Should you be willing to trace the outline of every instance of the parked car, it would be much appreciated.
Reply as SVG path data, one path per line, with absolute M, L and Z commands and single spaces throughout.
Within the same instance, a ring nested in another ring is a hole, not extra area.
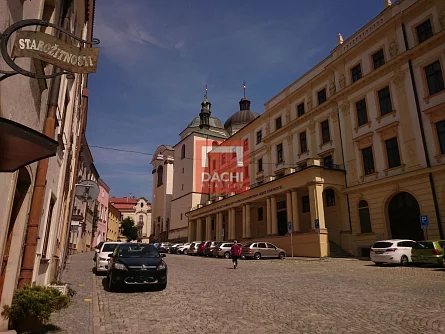
M 426 240 L 424 241 L 419 241 L 414 244 L 412 248 L 411 257 L 414 264 L 422 264 L 437 265 L 444 266 L 444 256 L 445 240 Z
M 169 248 L 173 245 L 172 244 L 168 242 L 164 242 L 160 244 L 159 243 L 158 250 L 161 253 L 167 253 L 169 252 Z
M 119 243 L 115 242 L 103 242 L 100 248 L 96 254 L 97 254 L 96 261 L 95 270 L 95 274 L 97 275 L 101 273 L 106 272 L 108 268 L 109 256 L 114 250 Z
M 95 253 L 93 257 L 93 261 L 96 261 L 97 257 L 97 254 L 102 246 L 104 242 L 100 242 L 99 244 L 94 247 Z
M 227 259 L 229 259 L 231 256 L 231 247 L 233 246 L 233 242 L 224 242 L 214 248 L 213 252 L 213 256 L 218 257 L 223 257 Z
M 192 242 L 190 246 L 187 254 L 190 255 L 197 255 L 199 245 L 203 242 L 199 241 L 195 241 L 193 242 Z
M 115 248 L 114 252 L 109 255 L 110 259 L 107 274 L 108 290 L 113 291 L 118 287 L 134 285 L 155 285 L 159 291 L 166 288 L 167 284 L 167 265 L 163 260 L 166 254 L 161 254 L 153 245 L 141 243 L 121 243 Z
M 176 252 L 178 254 L 183 254 L 187 255 L 190 247 L 191 243 L 187 243 L 179 247 L 178 248 Z
M 178 244 L 174 244 L 170 247 L 168 252 L 171 254 L 175 254 L 177 253 L 177 249 L 184 244 L 176 243 Z
M 243 246 L 241 256 L 246 259 L 253 258 L 257 260 L 264 258 L 275 258 L 284 259 L 286 255 L 285 250 L 277 247 L 271 243 L 263 242 L 251 242 Z
M 380 266 L 386 263 L 389 264 L 400 264 L 405 266 L 409 265 L 412 261 L 411 256 L 411 251 L 416 242 L 412 240 L 406 239 L 392 239 L 388 240 L 383 240 L 375 242 L 370 251 L 370 255 L 371 261 Z
M 211 241 L 203 241 L 205 242 L 201 242 L 198 246 L 196 255 L 201 256 L 205 255 L 204 254 L 204 251 L 206 244 L 210 242 Z
M 209 257 L 213 257 L 213 250 L 219 246 L 222 242 L 220 241 L 209 241 L 211 242 L 206 242 L 204 248 L 204 255 Z

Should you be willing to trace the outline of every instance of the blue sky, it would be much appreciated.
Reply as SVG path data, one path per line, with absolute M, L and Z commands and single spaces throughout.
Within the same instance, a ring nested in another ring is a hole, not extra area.
M 100 146 L 151 153 L 161 144 L 175 145 L 179 140 L 179 134 L 192 119 L 198 115 L 206 83 L 209 90 L 208 96 L 212 104 L 212 115 L 224 121 L 239 108 L 238 102 L 242 96 L 242 81 L 247 81 L 247 96 L 252 102 L 251 109 L 260 113 L 264 112 L 264 103 L 327 56 L 336 47 L 338 31 L 346 39 L 381 12 L 384 6 L 384 0 L 360 0 L 359 11 L 356 0 L 320 0 L 316 1 L 290 0 L 212 0 L 97 0 L 94 36 L 102 41 L 97 73 L 90 75 L 89 84 L 90 92 L 87 137 L 90 146 Z M 152 191 L 151 156 L 107 150 L 91 147 L 95 164 L 102 178 L 110 187 L 112 196 L 143 196 L 150 200 Z

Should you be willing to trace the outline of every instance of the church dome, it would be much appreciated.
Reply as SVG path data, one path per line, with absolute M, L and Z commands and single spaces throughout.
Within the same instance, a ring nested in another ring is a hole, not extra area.
M 238 111 L 227 119 L 224 125 L 224 128 L 228 128 L 234 125 L 247 124 L 249 123 L 258 117 L 259 117 L 259 113 L 250 110 L 244 109 L 246 110 L 240 110 Z
M 209 119 L 209 123 L 210 127 L 224 129 L 224 128 L 221 121 L 217 118 L 210 116 Z M 187 127 L 190 128 L 199 127 L 200 125 L 200 116 L 196 117 L 189 123 Z

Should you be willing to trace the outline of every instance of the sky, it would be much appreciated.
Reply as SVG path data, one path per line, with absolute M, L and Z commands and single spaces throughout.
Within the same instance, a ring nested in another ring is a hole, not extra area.
M 92 151 L 95 165 L 101 177 L 111 189 L 111 196 L 142 196 L 151 201 L 152 193 L 151 155 L 160 144 L 175 145 L 179 140 L 179 133 L 199 114 L 207 83 L 208 97 L 212 104 L 212 115 L 223 122 L 239 109 L 239 101 L 243 95 L 243 80 L 246 80 L 246 95 L 252 101 L 251 110 L 263 113 L 265 103 L 326 57 L 337 46 L 337 34 L 341 33 L 345 40 L 384 10 L 384 0 L 360 0 L 359 11 L 356 0 L 281 0 L 277 1 L 269 0 L 97 0 L 93 36 L 101 40 L 97 73 L 89 75 L 89 104 L 87 130 L 87 139 Z M 148 154 L 129 153 L 116 150 L 143 152 Z M 99 148 L 94 146 L 110 148 L 114 150 Z

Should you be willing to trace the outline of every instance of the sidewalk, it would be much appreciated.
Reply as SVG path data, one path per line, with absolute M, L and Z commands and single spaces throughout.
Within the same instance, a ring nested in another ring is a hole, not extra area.
M 53 314 L 51 318 L 51 323 L 59 328 L 59 331 L 50 333 L 79 334 L 93 334 L 93 286 L 94 274 L 92 273 L 94 252 L 89 252 L 80 254 L 72 255 L 68 260 L 65 270 L 62 275 L 62 282 L 66 283 L 77 292 L 73 299 L 70 307 L 58 313 Z

